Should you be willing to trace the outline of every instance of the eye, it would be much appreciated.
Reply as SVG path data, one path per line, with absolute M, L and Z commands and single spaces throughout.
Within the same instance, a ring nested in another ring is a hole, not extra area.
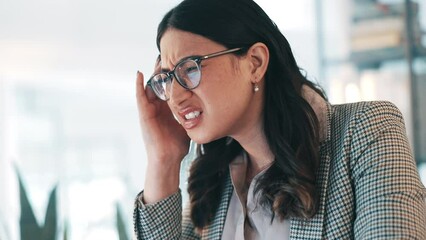
M 165 84 L 170 81 L 170 77 L 165 74 L 161 73 L 162 74 L 158 74 L 153 80 L 154 80 L 153 83 L 161 85 Z
M 172 77 L 170 76 L 165 76 L 167 77 L 163 78 L 163 83 L 166 83 L 171 81 L 172 79 Z
M 198 67 L 195 65 L 193 66 L 189 66 L 185 69 L 185 73 L 188 74 L 190 74 L 198 71 Z

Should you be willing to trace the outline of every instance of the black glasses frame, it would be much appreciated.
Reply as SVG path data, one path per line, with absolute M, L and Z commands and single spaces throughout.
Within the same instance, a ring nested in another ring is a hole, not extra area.
M 184 62 L 189 61 L 194 61 L 199 69 L 200 73 L 201 73 L 201 61 L 204 60 L 220 56 L 227 54 L 236 52 L 241 50 L 244 48 L 231 48 L 233 49 L 229 49 L 217 52 L 202 56 L 191 56 L 184 58 L 177 63 L 173 69 L 173 70 L 167 72 L 163 72 L 155 74 L 148 80 L 147 84 L 154 92 L 157 96 L 159 98 L 167 102 L 168 98 L 169 97 L 165 96 L 163 97 L 161 94 L 156 91 L 154 85 L 153 87 L 152 79 L 157 76 L 161 74 L 165 74 L 167 78 L 166 81 L 170 81 L 170 82 L 175 78 L 179 84 L 179 85 L 188 90 L 192 90 L 196 88 L 200 84 L 201 80 L 201 74 L 200 75 L 200 79 L 197 85 L 193 87 L 189 87 L 185 84 L 183 82 L 175 73 L 176 68 L 181 64 Z

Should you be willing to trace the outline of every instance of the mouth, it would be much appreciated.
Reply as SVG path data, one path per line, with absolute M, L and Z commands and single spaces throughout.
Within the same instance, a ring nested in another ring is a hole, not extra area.
M 202 111 L 197 109 L 191 108 L 192 109 L 188 108 L 184 110 L 179 112 L 179 114 L 182 120 L 181 124 L 186 130 L 191 129 L 197 126 L 200 122 L 202 118 Z
M 200 116 L 201 112 L 199 111 L 194 111 L 189 113 L 184 115 L 185 119 L 188 120 L 194 119 Z

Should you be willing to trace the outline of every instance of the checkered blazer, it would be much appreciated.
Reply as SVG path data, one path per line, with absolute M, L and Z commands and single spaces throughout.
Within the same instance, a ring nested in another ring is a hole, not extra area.
M 425 204 L 426 190 L 420 181 L 407 139 L 402 115 L 394 105 L 388 102 L 362 102 L 349 104 L 327 106 L 327 135 L 320 148 L 321 161 L 317 177 L 320 196 L 320 206 L 318 212 L 312 219 L 306 220 L 295 218 L 291 219 L 290 239 L 426 239 L 426 215 Z M 144 206 L 137 197 L 134 214 L 134 226 L 137 239 L 220 239 L 224 227 L 228 206 L 233 190 L 230 178 L 223 188 L 221 201 L 212 223 L 199 234 L 195 233 L 186 208 L 183 212 L 180 191 L 153 205 Z

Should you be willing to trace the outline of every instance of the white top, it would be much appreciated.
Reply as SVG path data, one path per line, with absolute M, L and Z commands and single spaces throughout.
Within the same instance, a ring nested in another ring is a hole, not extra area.
M 269 210 L 262 207 L 258 204 L 259 196 L 262 194 L 261 191 L 254 195 L 254 187 L 258 178 L 268 169 L 265 169 L 256 175 L 251 182 L 249 187 L 245 186 L 246 173 L 247 167 L 247 157 L 245 151 L 240 155 L 229 165 L 232 182 L 234 189 L 229 205 L 222 237 L 223 240 L 240 240 L 244 239 L 249 240 L 261 240 L 266 239 L 271 240 L 276 239 L 285 240 L 289 239 L 290 222 L 286 219 L 282 221 L 277 215 L 271 224 L 271 218 L 272 214 Z

